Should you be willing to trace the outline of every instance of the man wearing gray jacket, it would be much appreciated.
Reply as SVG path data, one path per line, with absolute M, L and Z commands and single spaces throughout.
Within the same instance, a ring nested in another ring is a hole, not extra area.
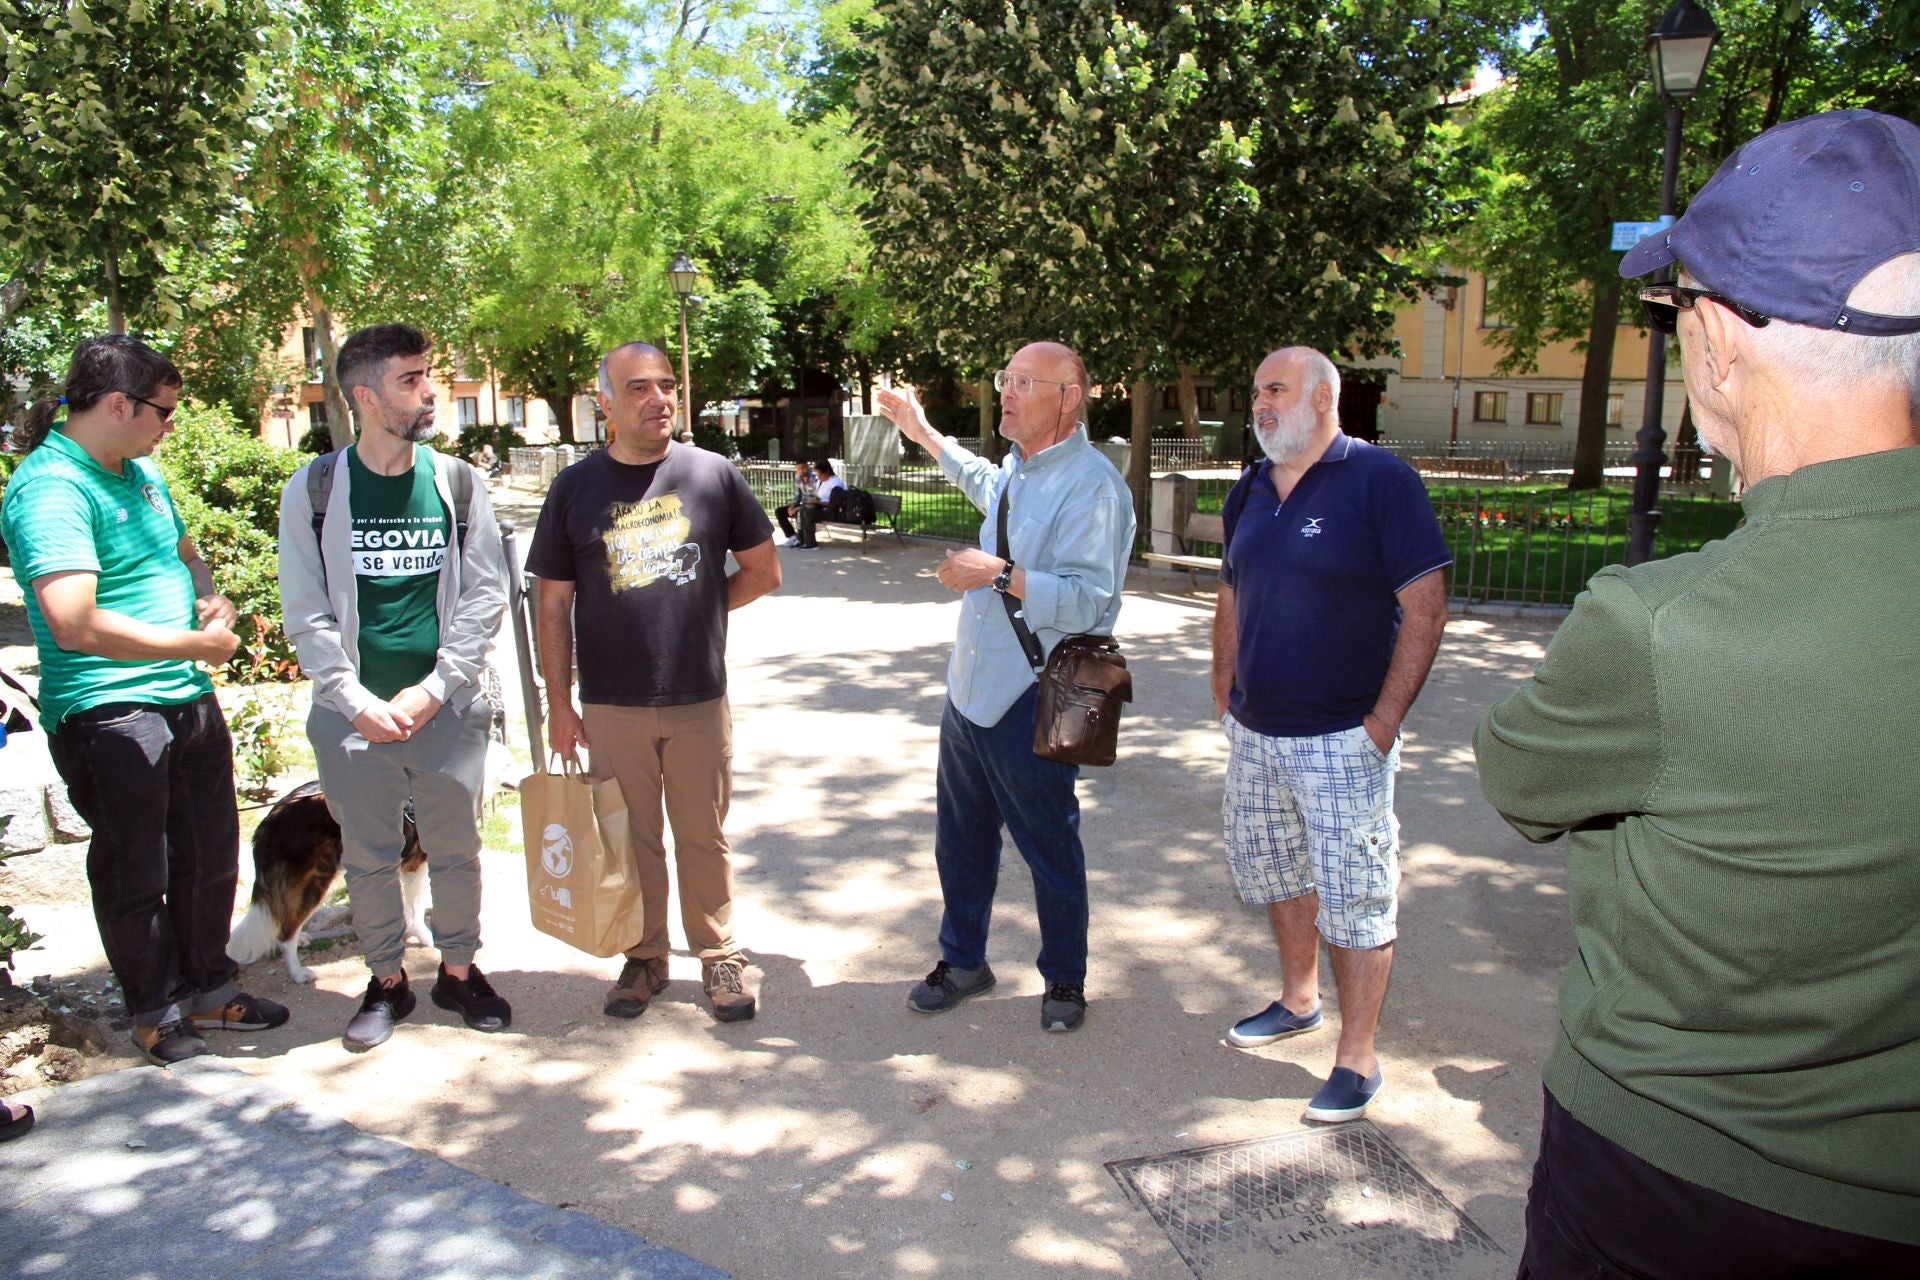
M 345 1030 L 346 1048 L 361 1052 L 383 1043 L 416 1003 L 403 966 L 403 897 L 399 880 L 405 805 L 411 800 L 421 847 L 426 851 L 434 902 L 433 934 L 443 959 L 431 997 L 479 1031 L 503 1030 L 512 1014 L 472 960 L 479 945 L 480 870 L 478 817 L 490 716 L 480 693 L 485 654 L 507 601 L 507 572 L 489 498 L 464 461 L 420 446 L 436 432 L 425 336 L 406 325 L 367 327 L 349 336 L 337 354 L 336 375 L 357 416 L 357 444 L 314 461 L 293 476 L 281 496 L 280 571 L 286 631 L 315 690 L 307 727 L 330 811 L 340 824 L 353 921 L 373 974 L 361 1008 Z

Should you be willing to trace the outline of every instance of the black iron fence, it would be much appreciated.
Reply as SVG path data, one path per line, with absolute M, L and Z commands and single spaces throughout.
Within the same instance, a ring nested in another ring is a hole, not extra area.
M 1429 477 L 1429 494 L 1456 561 L 1449 575 L 1450 595 L 1476 602 L 1555 606 L 1570 604 L 1595 571 L 1626 560 L 1629 493 L 1613 488 L 1576 493 L 1546 485 L 1527 489 L 1487 485 L 1451 484 Z M 898 528 L 905 534 L 970 543 L 978 538 L 982 517 L 936 466 L 868 467 L 849 465 L 843 471 L 849 484 L 901 498 Z M 1738 503 L 1694 493 L 1665 491 L 1654 549 L 1657 558 L 1686 552 L 1733 532 L 1743 518 Z M 794 479 L 791 463 L 740 461 L 737 465 L 768 512 L 793 501 Z M 1203 512 L 1219 512 L 1232 482 L 1224 477 L 1197 480 L 1196 508 Z M 1145 551 L 1152 521 L 1142 512 L 1139 550 Z M 1219 556 L 1220 546 L 1198 542 L 1193 554 Z

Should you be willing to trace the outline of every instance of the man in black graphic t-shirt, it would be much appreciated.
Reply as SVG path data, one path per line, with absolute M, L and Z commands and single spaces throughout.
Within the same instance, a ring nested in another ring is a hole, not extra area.
M 631 342 L 610 352 L 599 367 L 600 402 L 611 431 L 610 445 L 556 476 L 536 527 L 526 566 L 539 580 L 539 647 L 550 698 L 548 734 L 552 749 L 568 759 L 590 744 L 600 769 L 617 777 L 626 801 L 642 880 L 645 926 L 604 1006 L 610 1016 L 636 1018 L 668 980 L 667 875 L 662 807 L 673 828 L 684 932 L 703 965 L 703 984 L 717 1020 L 752 1018 L 756 1002 L 731 932 L 731 872 L 724 826 L 731 790 L 731 726 L 724 656 L 728 612 L 778 587 L 781 575 L 768 520 L 740 472 L 719 456 L 672 440 L 677 384 L 666 356 L 651 346 Z M 582 707 L 576 712 L 570 694 L 576 645 Z M 724 569 L 730 551 L 740 566 L 730 577 Z

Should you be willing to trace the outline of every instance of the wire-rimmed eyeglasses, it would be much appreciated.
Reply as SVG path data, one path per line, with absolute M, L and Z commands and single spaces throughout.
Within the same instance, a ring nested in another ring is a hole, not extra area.
M 1028 374 L 1003 369 L 993 374 L 993 386 L 996 393 L 1003 393 L 1010 390 L 1023 397 L 1031 394 L 1036 383 L 1065 387 L 1078 385 L 1074 383 L 1038 378 Z

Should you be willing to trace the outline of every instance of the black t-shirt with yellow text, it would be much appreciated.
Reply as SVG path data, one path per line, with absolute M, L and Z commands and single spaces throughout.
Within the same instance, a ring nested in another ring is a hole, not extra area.
M 527 571 L 541 578 L 575 583 L 574 624 L 581 702 L 625 706 L 683 705 L 718 698 L 726 693 L 727 552 L 756 547 L 771 538 L 772 526 L 742 474 L 724 458 L 677 442 L 660 463 L 636 466 L 619 462 L 602 449 L 556 476 L 537 523 L 527 559 Z

